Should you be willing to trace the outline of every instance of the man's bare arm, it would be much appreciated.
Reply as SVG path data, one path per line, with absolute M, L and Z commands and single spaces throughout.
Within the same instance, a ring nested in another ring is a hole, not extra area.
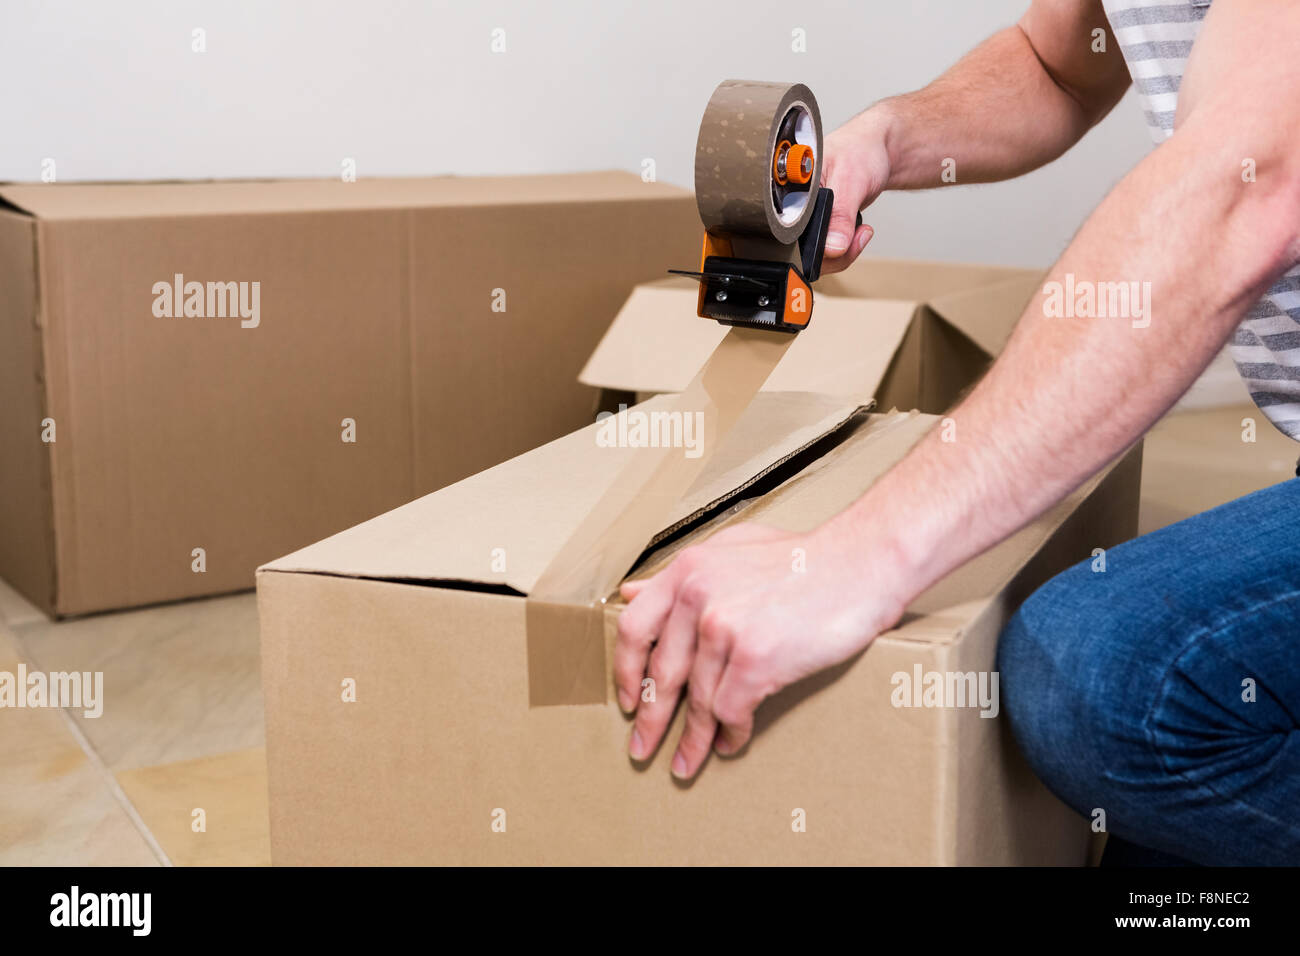
M 931 84 L 918 91 L 883 100 L 846 123 L 829 136 L 824 180 L 837 194 L 830 232 L 828 265 L 833 272 L 850 264 L 871 236 L 868 226 L 853 236 L 853 216 L 885 189 L 915 189 L 943 186 L 945 169 L 961 184 L 1014 178 L 1060 156 L 1113 108 L 1129 85 L 1129 75 L 1099 0 L 1035 0 L 1020 22 L 991 36 Z M 852 237 L 857 239 L 848 255 L 841 255 Z
M 822 530 L 829 538 L 876 542 L 898 556 L 911 595 L 1045 511 L 1142 435 L 1181 395 L 1217 352 L 1247 309 L 1285 269 L 1300 259 L 1300 153 L 1292 139 L 1300 124 L 1300 63 L 1286 52 L 1300 37 L 1300 6 L 1288 0 L 1245 0 L 1216 6 L 1207 18 L 1185 75 L 1175 134 L 1125 178 L 1090 218 L 1049 275 L 1053 281 L 1150 283 L 1152 314 L 1146 328 L 1126 319 L 1052 318 L 1045 315 L 1045 294 L 1032 300 L 1005 352 L 985 380 L 953 414 L 956 442 L 946 443 L 933 433 L 858 503 Z M 1243 162 L 1254 162 L 1254 182 L 1243 181 Z
M 996 33 L 923 90 L 882 101 L 859 117 L 869 124 L 882 123 L 891 159 L 891 174 L 885 189 L 910 189 L 940 186 L 943 159 L 955 159 L 959 182 L 988 182 L 1019 176 L 1060 156 L 1112 109 L 1129 85 L 1129 74 L 1098 0 L 1036 0 L 1017 25 Z M 1103 30 L 1099 40 L 1094 38 L 1093 30 Z
M 623 587 L 629 605 L 620 618 L 614 665 L 621 705 L 637 713 L 629 751 L 640 760 L 658 748 L 684 691 L 687 721 L 671 765 L 678 777 L 693 777 L 712 748 L 733 754 L 748 742 L 760 701 L 795 681 L 848 659 L 898 619 L 906 605 L 945 573 L 1032 520 L 1127 447 L 1176 400 L 1210 359 L 1251 304 L 1288 265 L 1300 260 L 1300 154 L 1290 140 L 1300 124 L 1300 65 L 1288 52 L 1300 33 L 1300 5 L 1291 0 L 1241 0 L 1216 6 L 1206 19 L 1185 77 L 1175 135 L 1128 175 L 1090 218 L 1051 273 L 1056 282 L 1071 273 L 1084 282 L 1151 282 L 1151 319 L 1048 318 L 1040 295 L 1030 305 L 1003 356 L 967 401 L 954 411 L 956 442 L 946 443 L 934 432 L 850 508 L 807 536 L 743 523 L 685 550 L 658 575 Z M 647 675 L 656 681 L 656 701 L 638 702 L 640 680 Z M 796 546 L 807 554 L 807 572 L 792 573 L 789 557 Z M 1242 181 L 1244 160 L 1255 162 L 1255 182 Z

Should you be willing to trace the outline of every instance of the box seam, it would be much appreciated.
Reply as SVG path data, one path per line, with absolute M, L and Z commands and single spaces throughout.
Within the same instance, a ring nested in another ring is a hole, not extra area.
M 46 335 L 49 324 L 44 313 L 47 305 L 43 275 L 45 262 L 43 232 L 36 217 L 31 215 L 32 229 L 33 284 L 32 321 L 34 325 L 34 344 L 35 352 L 33 370 L 37 387 L 38 411 L 41 423 L 50 417 L 50 376 L 47 360 Z M 55 420 L 56 438 L 55 442 L 42 442 L 41 492 L 42 508 L 45 512 L 43 523 L 49 545 L 49 584 L 48 605 L 55 616 L 62 616 L 61 595 L 63 583 L 60 571 L 61 566 L 54 478 L 56 470 L 55 451 L 58 422 Z
M 405 235 L 402 250 L 401 268 L 404 274 L 401 285 L 403 298 L 401 309 L 402 319 L 405 325 L 404 336 L 406 350 L 408 426 L 408 496 L 413 499 L 417 494 L 418 461 L 419 453 L 418 440 L 421 433 L 417 426 L 418 402 L 416 396 L 416 373 L 413 306 L 414 298 L 413 285 L 414 211 L 409 209 L 404 213 Z
M 949 706 L 941 710 L 942 718 L 939 722 L 939 745 L 936 749 L 936 758 L 939 762 L 937 777 L 939 781 L 938 808 L 936 815 L 938 863 L 943 866 L 953 866 L 957 863 L 958 819 L 960 768 L 962 757 L 958 744 L 955 724 L 957 712 Z M 952 668 L 951 649 L 965 636 L 966 628 L 962 627 L 954 636 L 953 642 L 944 646 L 941 657 L 946 672 Z

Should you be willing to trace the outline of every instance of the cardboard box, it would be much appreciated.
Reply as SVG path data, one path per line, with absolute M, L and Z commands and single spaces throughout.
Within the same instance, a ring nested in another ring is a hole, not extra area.
M 117 185 L 0 185 L 0 574 L 48 613 L 72 614 L 248 588 L 259 564 L 591 422 L 595 396 L 575 375 L 632 286 L 698 254 L 698 215 L 689 192 L 614 172 L 563 176 Z
M 821 279 L 816 285 L 813 321 L 817 335 L 801 335 L 765 387 L 771 391 L 814 391 L 876 400 L 878 409 L 915 409 L 934 414 L 944 413 L 982 375 L 999 352 L 1043 278 L 1041 270 L 880 259 L 862 259 L 846 272 Z M 696 282 L 668 278 L 637 287 L 581 371 L 579 380 L 612 393 L 603 401 L 611 410 L 619 399 L 643 400 L 653 394 L 681 391 L 727 331 L 723 325 L 696 316 Z
M 575 610 L 572 644 L 541 660 L 529 643 L 525 596 L 572 530 L 617 477 L 634 449 L 596 447 L 596 424 L 263 567 L 258 576 L 266 718 L 273 862 L 280 864 L 1082 864 L 1090 829 L 1036 781 L 1014 748 L 1004 716 L 985 717 L 975 708 L 894 707 L 897 674 L 986 675 L 994 669 L 996 637 L 1019 601 L 1056 571 L 1131 536 L 1136 526 L 1140 451 L 1135 451 L 1024 531 L 958 570 L 914 603 L 901 623 L 848 663 L 789 688 L 763 704 L 752 743 L 738 759 L 711 758 L 692 785 L 680 785 L 668 773 L 673 747 L 664 745 L 646 768 L 631 765 L 625 753 L 629 724 L 616 705 L 609 675 L 619 602 Z M 808 530 L 852 502 L 935 421 L 915 413 L 867 416 L 855 401 L 813 394 L 761 392 L 717 451 L 639 567 L 651 572 L 683 546 L 736 521 L 754 519 L 791 530 Z M 569 673 L 571 699 L 597 702 L 530 707 L 531 681 L 541 673 L 552 683 Z M 584 645 L 583 616 L 604 639 Z M 669 407 L 665 395 L 637 407 L 644 412 Z

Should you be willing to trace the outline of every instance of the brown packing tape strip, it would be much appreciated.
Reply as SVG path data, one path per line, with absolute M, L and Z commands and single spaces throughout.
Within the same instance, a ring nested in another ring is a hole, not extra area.
M 731 329 L 687 388 L 673 399 L 667 411 L 703 415 L 701 455 L 692 459 L 680 447 L 644 447 L 635 449 L 618 477 L 540 575 L 527 600 L 527 645 L 531 707 L 605 702 L 607 682 L 600 604 L 624 578 L 653 536 L 671 522 L 674 507 L 689 490 L 792 343 L 793 335 L 737 327 Z

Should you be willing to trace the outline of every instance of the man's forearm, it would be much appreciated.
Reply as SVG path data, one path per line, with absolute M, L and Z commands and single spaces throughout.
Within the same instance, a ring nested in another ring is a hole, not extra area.
M 942 186 L 945 168 L 951 169 L 958 183 L 988 182 L 1015 177 L 1052 161 L 1074 144 L 1116 101 L 1127 83 L 1114 81 L 1106 91 L 1084 97 L 1059 82 L 1041 60 L 1024 28 L 1019 24 L 992 35 L 931 84 L 918 91 L 883 100 L 849 122 L 865 136 L 883 136 L 891 163 L 887 189 L 915 189 Z M 1077 41 L 1086 47 L 1087 33 L 1083 32 Z
M 1149 287 L 1150 314 L 1116 318 L 1048 316 L 1044 291 L 1031 301 L 1002 357 L 971 395 L 951 415 L 950 429 L 936 429 L 856 504 L 816 532 L 828 544 L 848 552 L 889 555 L 905 603 L 949 571 L 1037 517 L 1139 438 L 1179 397 L 1213 357 L 1247 309 L 1298 255 L 1293 218 L 1300 205 L 1294 176 L 1269 176 L 1269 182 L 1243 183 L 1236 174 L 1240 159 L 1209 122 L 1175 136 L 1128 175 L 1090 218 L 1047 279 L 1064 287 L 1106 289 L 1109 283 L 1137 283 L 1140 294 Z

